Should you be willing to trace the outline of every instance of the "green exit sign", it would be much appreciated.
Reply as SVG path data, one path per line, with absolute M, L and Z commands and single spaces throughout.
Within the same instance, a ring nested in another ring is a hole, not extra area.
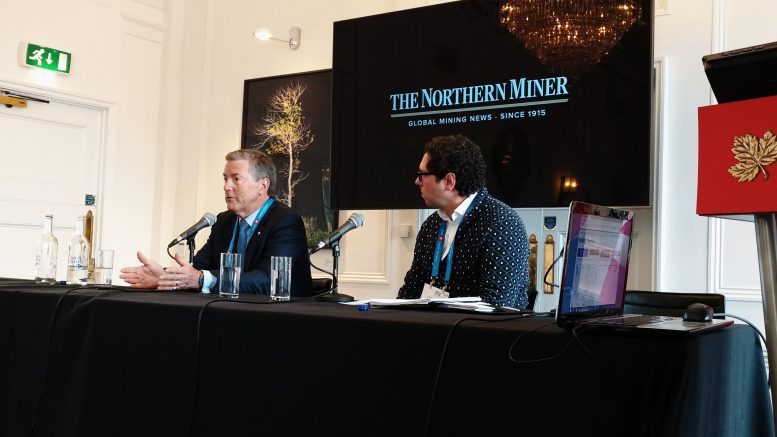
M 70 53 L 56 49 L 25 42 L 21 42 L 19 46 L 19 65 L 48 70 L 63 74 L 69 74 L 71 66 L 72 57 Z

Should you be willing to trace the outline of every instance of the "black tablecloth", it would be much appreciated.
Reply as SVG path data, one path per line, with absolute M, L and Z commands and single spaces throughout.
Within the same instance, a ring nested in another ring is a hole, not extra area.
M 65 286 L 41 287 L 26 281 L 0 279 L 0 432 L 6 436 L 188 436 L 303 435 L 447 436 L 451 435 L 774 436 L 772 413 L 760 343 L 751 328 L 738 325 L 696 336 L 641 336 L 582 332 L 576 337 L 552 324 L 552 319 L 393 309 L 358 311 L 355 307 L 308 301 L 272 304 L 261 295 L 230 302 L 218 301 L 216 296 L 182 292 L 138 292 L 121 289 L 75 289 Z

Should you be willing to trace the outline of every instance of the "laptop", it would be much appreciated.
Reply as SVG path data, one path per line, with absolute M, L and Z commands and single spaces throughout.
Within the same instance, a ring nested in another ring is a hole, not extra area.
M 678 317 L 623 314 L 626 284 L 634 219 L 634 212 L 574 201 L 570 205 L 568 230 L 556 318 L 557 325 L 568 328 L 578 326 L 604 327 L 619 330 L 645 332 L 667 332 L 696 333 L 731 325 L 734 321 L 717 319 L 710 322 L 690 322 Z

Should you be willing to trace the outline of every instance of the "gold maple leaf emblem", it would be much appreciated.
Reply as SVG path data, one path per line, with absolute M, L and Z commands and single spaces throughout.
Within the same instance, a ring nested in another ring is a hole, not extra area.
M 767 166 L 777 161 L 777 137 L 768 129 L 762 138 L 749 134 L 735 137 L 732 150 L 734 156 L 739 162 L 728 169 L 728 172 L 740 182 L 748 182 L 754 180 L 759 172 L 763 173 L 763 178 L 768 180 Z

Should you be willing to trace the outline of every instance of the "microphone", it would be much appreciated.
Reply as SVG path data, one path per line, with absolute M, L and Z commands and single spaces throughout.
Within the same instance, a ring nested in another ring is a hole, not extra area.
M 327 246 L 329 246 L 333 243 L 337 242 L 342 236 L 353 229 L 360 227 L 364 224 L 364 216 L 360 213 L 353 213 L 343 225 L 338 228 L 327 238 L 321 241 L 314 247 L 310 250 L 309 254 L 312 254 Z
M 168 245 L 168 249 L 174 246 L 183 240 L 187 240 L 194 237 L 199 231 L 216 223 L 217 219 L 213 214 L 209 213 L 205 213 L 201 219 L 196 223 L 182 233 L 177 237 Z

